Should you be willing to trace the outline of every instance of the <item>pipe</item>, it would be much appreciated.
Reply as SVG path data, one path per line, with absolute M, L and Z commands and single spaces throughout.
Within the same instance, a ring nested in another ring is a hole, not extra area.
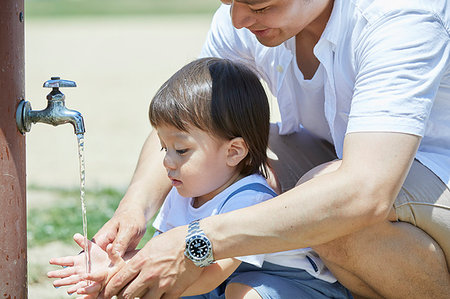
M 26 173 L 25 150 L 25 138 L 17 129 L 16 125 L 15 114 L 18 104 L 25 97 L 24 54 L 24 0 L 0 0 L 0 7 L 0 149 L 0 299 L 18 299 L 27 298 L 27 251 L 26 228 Z

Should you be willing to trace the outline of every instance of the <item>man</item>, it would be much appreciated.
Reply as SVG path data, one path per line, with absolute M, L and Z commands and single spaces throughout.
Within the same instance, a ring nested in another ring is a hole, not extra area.
M 265 203 L 201 221 L 199 234 L 211 240 L 214 259 L 278 251 L 311 246 L 317 251 L 338 279 L 355 294 L 373 298 L 447 298 L 450 294 L 450 277 L 447 264 L 449 259 L 450 163 L 450 67 L 450 9 L 445 0 L 429 2 L 416 1 L 273 0 L 222 1 L 230 6 L 221 6 L 215 17 L 202 55 L 237 59 L 250 65 L 259 72 L 279 101 L 282 121 L 279 128 L 273 127 L 270 146 L 277 158 L 272 161 L 274 176 L 273 180 L 284 193 Z M 181 227 L 152 239 L 106 287 L 105 293 L 107 297 L 119 292 L 126 298 L 141 295 L 145 298 L 176 298 L 202 271 L 183 254 L 188 228 Z M 136 245 L 145 227 L 145 223 L 158 209 L 170 186 L 163 171 L 155 136 L 151 135 L 144 146 L 133 180 L 115 215 L 94 237 L 102 245 L 112 241 L 121 252 Z M 333 144 L 338 160 L 328 151 L 327 141 Z

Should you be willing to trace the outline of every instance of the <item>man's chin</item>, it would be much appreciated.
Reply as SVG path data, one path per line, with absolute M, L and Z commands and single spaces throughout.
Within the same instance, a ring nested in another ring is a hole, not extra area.
M 280 40 L 260 38 L 256 37 L 259 42 L 260 43 L 265 46 L 268 47 L 275 47 L 281 45 L 284 41 L 285 40 Z

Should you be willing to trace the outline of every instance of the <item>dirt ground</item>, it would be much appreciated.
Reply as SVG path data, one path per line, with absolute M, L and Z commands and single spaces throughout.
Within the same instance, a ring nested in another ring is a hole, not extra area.
M 64 79 L 76 81 L 78 87 L 61 89 L 66 96 L 66 107 L 82 112 L 86 129 L 85 140 L 86 188 L 109 187 L 125 189 L 130 181 L 142 145 L 151 128 L 147 116 L 148 104 L 158 87 L 183 65 L 196 58 L 200 51 L 208 30 L 211 16 L 198 16 L 182 17 L 167 17 L 33 20 L 26 20 L 26 97 L 34 109 L 43 109 L 46 105 L 45 97 L 50 90 L 42 88 L 42 84 L 52 76 L 59 76 Z M 27 185 L 75 188 L 79 185 L 79 170 L 76 139 L 72 126 L 67 124 L 57 127 L 36 123 L 27 134 Z M 68 298 L 64 288 L 54 289 L 44 273 L 54 268 L 47 264 L 50 257 L 71 254 L 77 250 L 74 246 L 53 243 L 42 247 L 30 248 L 28 253 L 29 273 L 29 298 L 34 299 Z M 43 204 L 57 204 L 60 199 L 51 197 L 46 193 L 28 188 L 28 209 Z M 274 120 L 279 119 L 275 100 L 270 97 Z

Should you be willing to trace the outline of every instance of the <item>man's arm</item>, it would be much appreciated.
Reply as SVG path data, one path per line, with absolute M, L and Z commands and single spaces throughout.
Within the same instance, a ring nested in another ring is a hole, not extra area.
M 408 172 L 420 142 L 420 136 L 398 133 L 351 133 L 345 137 L 342 163 L 337 170 L 310 180 L 273 199 L 252 207 L 226 214 L 204 219 L 200 224 L 206 235 L 211 236 L 214 247 L 214 256 L 218 259 L 227 257 L 278 251 L 312 246 L 325 243 L 340 237 L 357 231 L 386 219 Z M 233 226 L 223 224 L 234 222 Z
M 334 171 L 314 178 L 273 199 L 253 206 L 228 213 L 206 218 L 201 221 L 201 227 L 212 242 L 215 259 L 220 259 L 301 248 L 322 244 L 362 229 L 368 226 L 385 220 L 410 167 L 420 142 L 420 137 L 401 133 L 352 133 L 345 137 L 342 164 Z M 141 260 L 134 258 L 110 281 L 106 288 L 106 294 L 112 295 L 120 291 L 131 279 L 135 280 L 123 290 L 128 295 L 136 294 L 136 290 L 146 290 L 154 298 L 176 298 L 200 275 L 200 270 L 183 256 L 184 238 L 187 231 L 186 227 L 179 227 L 151 240 Z M 165 270 L 170 266 L 170 271 Z
M 147 221 L 157 212 L 161 205 L 170 188 L 170 182 L 167 178 L 165 170 L 162 163 L 163 155 L 160 150 L 160 144 L 155 130 L 153 130 L 148 137 L 143 146 L 134 175 L 126 193 L 120 203 L 112 218 L 95 234 L 94 239 L 97 244 L 105 250 L 107 244 L 112 242 L 115 250 L 119 251 L 122 256 L 127 249 L 134 249 L 137 245 L 145 232 Z

